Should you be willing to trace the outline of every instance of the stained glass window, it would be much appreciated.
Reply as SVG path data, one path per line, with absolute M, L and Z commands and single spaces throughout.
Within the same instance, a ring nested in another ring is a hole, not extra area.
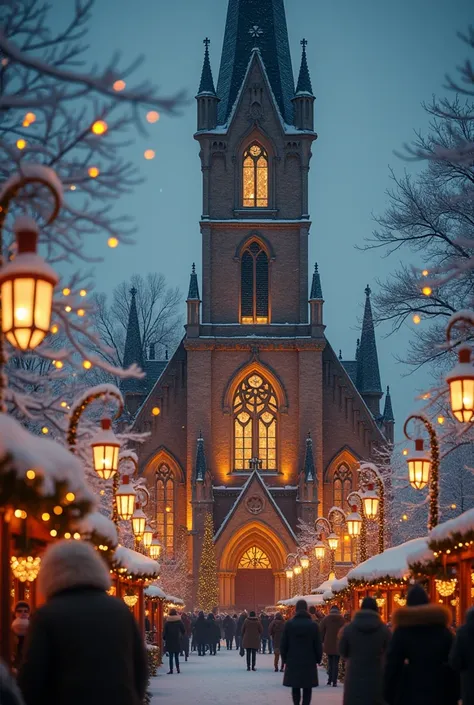
M 161 465 L 156 476 L 156 518 L 158 537 L 162 543 L 164 552 L 167 558 L 172 558 L 174 555 L 174 533 L 175 511 L 175 484 L 173 475 L 170 469 L 167 465 Z
M 268 155 L 262 146 L 257 143 L 253 143 L 245 152 L 243 156 L 243 207 L 259 207 L 264 208 L 268 207 Z
M 238 568 L 249 569 L 268 569 L 272 567 L 269 559 L 265 553 L 255 545 L 244 553 L 239 562 Z
M 249 470 L 249 460 L 254 457 L 258 457 L 262 462 L 262 470 L 277 470 L 277 403 L 276 396 L 272 387 L 262 376 L 256 373 L 251 373 L 241 382 L 234 397 L 234 470 Z
M 268 255 L 258 242 L 254 241 L 244 250 L 241 259 L 241 323 L 248 324 L 252 324 L 257 323 L 264 324 L 268 323 L 269 296 Z
M 340 465 L 334 474 L 333 489 L 333 505 L 341 508 L 346 512 L 349 508 L 347 502 L 347 498 L 352 490 L 352 474 L 349 468 L 345 465 Z M 335 556 L 336 562 L 352 562 L 352 542 L 342 522 L 335 523 L 334 529 L 339 538 L 339 541 Z

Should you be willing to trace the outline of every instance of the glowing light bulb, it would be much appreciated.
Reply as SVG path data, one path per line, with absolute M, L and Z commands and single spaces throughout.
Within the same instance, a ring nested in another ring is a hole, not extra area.
M 29 310 L 24 307 L 17 307 L 19 308 L 15 308 L 15 316 L 19 321 L 23 321 L 29 315 L 28 311 Z
M 50 514 L 45 512 L 45 513 L 42 514 L 42 520 L 45 521 L 45 522 L 50 520 Z
M 93 133 L 97 135 L 101 135 L 105 133 L 108 129 L 108 127 L 107 123 L 103 120 L 97 120 L 92 124 L 91 129 Z
M 89 176 L 92 178 L 96 178 L 100 173 L 99 169 L 97 167 L 93 166 L 94 167 L 89 167 L 88 172 Z
M 58 369 L 62 369 L 64 365 L 64 363 L 60 360 L 56 360 L 58 361 L 54 361 L 54 366 Z
M 71 292 L 70 288 L 66 287 L 62 290 L 63 295 L 65 296 L 69 296 Z
M 66 401 L 62 401 L 60 404 L 61 407 L 65 408 L 67 407 L 67 403 Z
M 84 360 L 82 364 L 84 369 L 88 370 L 92 368 L 92 364 L 91 361 L 87 360 Z
M 421 318 L 420 315 L 416 314 L 414 314 L 412 319 L 415 324 L 417 325 L 421 322 Z
M 65 306 L 65 311 L 69 313 L 70 312 L 72 311 L 72 307 L 70 305 L 66 305 L 68 306 Z
M 445 421 L 445 417 L 441 415 L 437 417 L 437 420 L 439 425 L 443 425 Z
M 50 329 L 52 334 L 57 334 L 59 329 L 58 328 L 58 327 L 55 323 Z
M 71 191 L 75 191 L 77 187 L 75 186 L 77 185 L 72 184 L 71 186 L 70 184 L 70 189 Z
M 429 296 L 432 294 L 432 290 L 431 287 L 427 286 L 425 286 L 424 288 L 423 286 L 422 292 L 425 296 Z
M 53 538 L 57 536 L 57 530 L 53 529 L 50 532 L 50 534 Z
M 408 455 L 408 451 L 409 453 L 408 449 L 403 449 L 402 453 L 404 456 Z
M 426 277 L 429 275 L 429 271 L 426 269 L 425 268 L 422 272 L 422 274 L 425 278 Z
M 113 89 L 118 92 L 119 92 L 125 89 L 126 85 L 125 81 L 121 80 L 116 80 L 113 84 Z
M 31 469 L 27 471 L 26 474 L 27 479 L 31 480 L 35 479 L 36 475 L 36 472 L 33 470 Z
M 155 151 L 151 149 L 147 149 L 144 153 L 144 156 L 146 160 L 150 160 L 154 159 L 155 155 Z
M 72 492 L 68 492 L 66 495 L 66 500 L 70 502 L 73 502 L 75 499 L 75 494 Z
M 23 150 L 27 145 L 27 143 L 25 139 L 22 138 L 17 140 L 16 145 L 19 150 Z
M 77 310 L 77 314 L 80 318 L 81 317 L 85 316 L 85 310 L 83 309 L 79 309 Z
M 149 123 L 154 123 L 160 120 L 160 114 L 156 111 L 149 111 L 147 114 L 146 118 Z
M 87 294 L 87 290 L 85 289 L 81 289 L 79 293 L 81 297 L 85 297 Z
M 153 407 L 152 411 L 152 415 L 157 416 L 161 413 L 160 408 L 158 407 Z
M 108 239 L 107 243 L 110 248 L 115 248 L 118 246 L 119 242 L 118 238 L 112 236 Z
M 41 430 L 44 435 L 47 435 L 49 432 L 49 428 L 47 426 L 43 426 Z
M 60 516 L 63 512 L 63 508 L 59 505 L 58 505 L 53 508 L 53 511 L 56 516 Z

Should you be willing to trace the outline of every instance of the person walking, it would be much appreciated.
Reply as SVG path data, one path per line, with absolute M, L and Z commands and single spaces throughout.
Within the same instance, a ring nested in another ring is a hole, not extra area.
M 226 645 L 227 650 L 232 650 L 233 642 L 235 631 L 236 626 L 234 621 L 230 615 L 226 615 L 223 621 L 224 635 L 225 635 Z
M 249 615 L 243 623 L 242 632 L 242 646 L 246 652 L 247 671 L 256 671 L 256 654 L 260 647 L 261 639 L 263 628 L 254 611 L 251 611 Z
M 25 601 L 19 601 L 15 607 L 14 614 L 15 618 L 12 624 L 12 631 L 16 639 L 16 647 L 13 656 L 13 671 L 16 675 L 21 664 L 24 646 L 30 622 L 30 609 L 29 604 Z
M 340 660 L 338 644 L 338 638 L 339 632 L 346 623 L 337 606 L 333 606 L 330 610 L 329 614 L 322 620 L 320 625 L 321 629 L 321 637 L 323 641 L 323 650 L 326 654 L 328 658 L 328 681 L 327 685 L 337 686 L 339 660 Z
M 339 641 L 339 653 L 345 661 L 345 671 L 343 705 L 383 705 L 383 669 L 386 652 L 390 641 L 391 635 L 390 631 L 380 618 L 376 601 L 373 597 L 365 597 L 362 602 L 361 609 L 355 614 L 354 619 L 343 628 Z
M 285 624 L 282 616 L 280 612 L 277 612 L 272 621 L 269 628 L 269 636 L 272 640 L 274 653 L 274 668 L 275 672 L 278 672 L 279 668 L 278 669 L 281 650 L 281 640 Z M 282 659 L 281 666 L 281 671 L 283 671 L 284 664 Z
M 181 649 L 181 640 L 185 633 L 185 628 L 181 616 L 177 614 L 176 609 L 172 608 L 169 613 L 164 626 L 163 637 L 165 645 L 165 649 L 169 657 L 169 669 L 168 674 L 173 674 L 173 659 L 176 666 L 176 670 L 179 675 L 180 669 L 179 657 Z
M 260 621 L 262 625 L 261 653 L 265 654 L 266 652 L 267 643 L 269 639 L 269 628 L 270 618 L 266 613 L 262 611 L 260 615 Z
M 208 638 L 207 642 L 209 646 L 210 655 L 216 655 L 217 651 L 217 646 L 220 640 L 221 633 L 220 626 L 215 617 L 213 613 L 209 613 L 207 618 Z
M 194 628 L 195 640 L 197 647 L 198 652 L 198 656 L 205 656 L 208 633 L 208 625 L 205 618 L 204 613 L 200 611 L 196 620 Z
M 393 615 L 393 624 L 394 630 L 387 654 L 384 681 L 384 696 L 388 705 L 455 705 L 458 700 L 458 680 L 456 674 L 449 668 L 448 661 L 453 641 L 453 635 L 448 627 L 450 620 L 450 611 L 440 604 L 429 604 L 428 595 L 420 584 L 415 584 L 409 590 L 407 596 L 407 606 L 396 610 Z
M 465 623 L 458 629 L 450 655 L 449 662 L 452 669 L 460 675 L 461 687 L 461 696 L 463 705 L 474 705 L 474 607 L 467 611 Z
M 111 584 L 109 570 L 92 545 L 86 542 L 64 540 L 51 545 L 44 553 L 37 582 L 38 589 L 47 602 L 32 616 L 17 682 L 27 705 L 103 705 L 108 702 L 117 705 L 141 705 L 145 696 L 147 681 L 147 660 L 144 643 L 134 617 L 123 601 L 107 594 Z
M 318 625 L 312 620 L 305 600 L 301 599 L 297 602 L 295 616 L 285 624 L 281 640 L 280 648 L 282 660 L 285 665 L 283 685 L 292 688 L 292 697 L 294 705 L 310 705 L 312 697 L 312 688 L 319 685 L 318 679 L 317 664 L 321 663 L 322 653 L 320 631 Z
M 239 616 L 237 620 L 236 631 L 235 635 L 236 647 L 238 649 L 240 649 L 242 632 L 243 625 L 248 616 L 247 610 L 244 610 Z
M 188 661 L 190 648 L 190 639 L 192 631 L 191 619 L 189 615 L 184 612 L 181 615 L 181 619 L 183 623 L 185 631 L 181 638 L 181 647 L 180 654 L 184 655 L 186 663 Z

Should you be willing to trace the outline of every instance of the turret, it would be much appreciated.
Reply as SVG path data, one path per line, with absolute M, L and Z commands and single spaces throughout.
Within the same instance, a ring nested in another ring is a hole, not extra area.
M 311 290 L 309 301 L 310 307 L 310 317 L 311 333 L 312 337 L 320 337 L 321 333 L 321 326 L 323 326 L 323 309 L 324 301 L 322 291 L 320 276 L 317 263 L 316 262 L 313 274 Z
M 209 55 L 209 47 L 210 41 L 207 37 L 204 41 L 205 47 L 205 52 L 200 84 L 197 96 L 196 96 L 198 112 L 197 123 L 197 131 L 203 131 L 215 129 L 217 125 L 217 109 L 219 101 L 215 90 Z
M 297 129 L 312 131 L 314 130 L 314 104 L 315 98 L 313 94 L 306 53 L 307 39 L 301 40 L 302 50 L 302 55 L 299 76 L 295 93 L 295 97 L 292 100 L 294 107 L 294 123 Z
M 200 315 L 200 306 L 201 302 L 199 293 L 199 289 L 196 271 L 195 270 L 195 265 L 193 262 L 187 301 L 187 337 L 199 337 Z
M 300 474 L 298 490 L 299 513 L 299 517 L 309 523 L 313 523 L 317 516 L 318 500 L 318 490 L 316 470 L 314 461 L 313 450 L 313 442 L 309 431 L 306 440 L 304 465 Z
M 379 366 L 372 311 L 370 297 L 371 291 L 368 285 L 365 290 L 366 298 L 362 330 L 357 356 L 357 388 L 375 419 L 379 419 L 380 413 L 380 400 L 383 395 L 381 386 Z
M 144 354 L 140 332 L 136 300 L 137 289 L 134 287 L 130 290 L 131 298 L 124 351 L 123 366 L 125 369 L 134 364 L 138 366 L 141 370 L 145 370 Z M 122 379 L 121 386 L 121 390 L 124 396 L 126 408 L 132 416 L 136 413 L 146 394 L 145 384 L 143 379 L 130 378 Z
M 383 415 L 382 420 L 384 434 L 387 440 L 393 445 L 394 439 L 394 427 L 395 423 L 389 386 L 387 386 Z

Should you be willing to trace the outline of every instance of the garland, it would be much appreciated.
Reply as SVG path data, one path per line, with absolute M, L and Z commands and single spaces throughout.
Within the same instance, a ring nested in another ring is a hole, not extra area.
M 71 452 L 75 454 L 75 449 L 77 441 L 77 430 L 79 421 L 86 408 L 94 401 L 103 398 L 111 397 L 116 399 L 120 405 L 116 415 L 116 419 L 120 416 L 123 410 L 123 400 L 121 395 L 111 389 L 106 390 L 99 388 L 99 390 L 92 388 L 91 392 L 88 396 L 84 398 L 81 404 L 73 407 L 70 417 L 67 438 L 67 443 Z
M 474 528 L 464 533 L 457 532 L 453 534 L 448 538 L 436 541 L 435 539 L 428 542 L 428 546 L 434 553 L 435 557 L 445 554 L 457 553 L 472 549 L 474 542 Z
M 406 586 L 408 582 L 409 578 L 394 578 L 388 575 L 384 576 L 384 577 L 372 580 L 354 579 L 349 579 L 349 588 L 353 588 L 360 589 L 378 587 L 396 587 L 401 588 Z

